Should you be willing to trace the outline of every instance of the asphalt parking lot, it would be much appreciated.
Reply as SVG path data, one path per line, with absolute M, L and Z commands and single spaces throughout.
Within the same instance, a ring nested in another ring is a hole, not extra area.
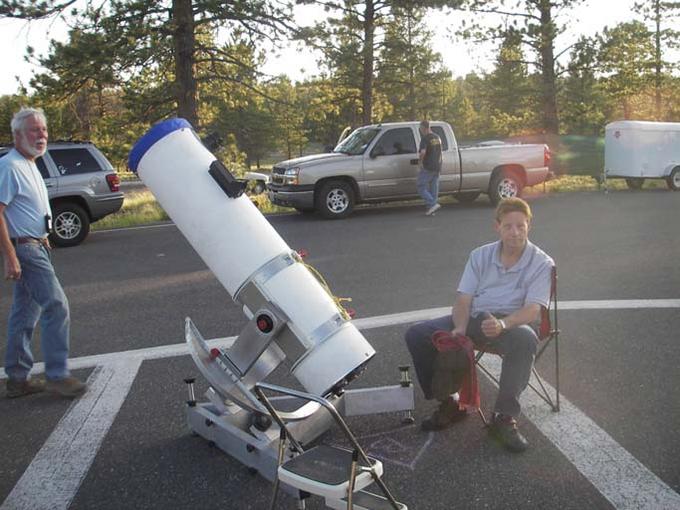
M 384 458 L 387 484 L 410 509 L 601 508 L 680 508 L 680 442 L 675 425 L 680 422 L 680 336 L 680 227 L 676 221 L 680 195 L 660 189 L 637 192 L 575 193 L 530 197 L 535 217 L 531 239 L 554 257 L 559 271 L 561 388 L 564 398 L 563 412 L 556 414 L 527 400 L 521 427 L 533 447 L 522 455 L 510 455 L 488 439 L 476 415 L 441 433 L 422 433 L 417 425 L 433 409 L 416 388 L 416 426 L 403 425 L 395 414 L 350 419 L 350 425 L 369 451 Z M 55 265 L 71 304 L 72 324 L 71 356 L 76 375 L 93 381 L 90 397 L 71 402 L 43 395 L 14 400 L 0 399 L 0 493 L 1 509 L 229 508 L 234 510 L 268 508 L 271 485 L 187 430 L 183 377 L 199 374 L 189 356 L 181 353 L 184 317 L 190 316 L 207 339 L 238 334 L 246 318 L 173 225 L 95 233 L 82 246 L 54 251 Z M 269 220 L 291 247 L 309 251 L 308 262 L 321 272 L 337 295 L 350 297 L 365 335 L 379 353 L 354 385 L 361 387 L 396 383 L 398 365 L 410 362 L 403 340 L 409 315 L 451 305 L 456 283 L 471 248 L 493 240 L 493 209 L 482 199 L 472 204 L 449 204 L 429 219 L 417 205 L 361 209 L 345 221 L 323 221 L 313 216 L 283 215 Z M 5 331 L 12 287 L 0 282 L 0 330 Z M 482 376 L 482 403 L 487 409 L 493 405 L 495 387 Z M 538 366 L 552 386 L 550 353 Z M 296 508 L 292 498 L 282 497 L 278 508 Z M 319 499 L 312 499 L 306 508 L 324 508 Z M 324 440 L 343 442 L 334 430 Z M 38 338 L 33 351 L 41 361 Z M 198 395 L 207 387 L 199 380 Z M 376 317 L 391 316 L 379 324 Z

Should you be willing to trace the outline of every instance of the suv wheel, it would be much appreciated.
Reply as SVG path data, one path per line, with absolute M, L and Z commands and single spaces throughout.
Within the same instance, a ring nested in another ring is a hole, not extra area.
M 354 196 L 354 192 L 351 185 L 345 181 L 336 180 L 326 182 L 322 185 L 316 194 L 316 208 L 325 218 L 332 219 L 338 219 L 347 217 L 353 210 L 355 200 Z
M 88 216 L 84 209 L 78 205 L 73 203 L 63 203 L 56 206 L 53 211 L 53 230 L 50 236 L 51 242 L 57 246 L 64 247 L 74 246 L 80 244 L 88 235 L 90 228 L 90 221 Z

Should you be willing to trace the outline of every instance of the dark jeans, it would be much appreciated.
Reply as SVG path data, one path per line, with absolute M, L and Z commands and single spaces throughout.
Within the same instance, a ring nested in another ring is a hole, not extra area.
M 519 397 L 528 384 L 538 344 L 538 338 L 534 329 L 527 325 L 507 330 L 495 339 L 488 339 L 481 331 L 482 317 L 470 318 L 466 333 L 478 347 L 485 346 L 492 347 L 500 352 L 503 358 L 498 396 L 493 411 L 518 418 L 520 412 Z M 435 330 L 453 331 L 454 327 L 451 315 L 414 324 L 407 331 L 405 337 L 407 345 L 412 357 L 417 377 L 426 399 L 432 399 L 431 381 L 436 350 L 432 344 L 431 337 Z

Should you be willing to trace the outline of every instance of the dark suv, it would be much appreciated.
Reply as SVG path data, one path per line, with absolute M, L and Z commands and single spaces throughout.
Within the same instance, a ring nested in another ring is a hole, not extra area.
M 121 209 L 125 196 L 119 189 L 119 178 L 109 161 L 92 143 L 86 142 L 57 141 L 49 142 L 46 154 L 37 159 L 36 163 L 44 179 L 48 190 L 53 216 L 53 230 L 49 237 L 53 244 L 64 247 L 78 245 L 88 236 L 90 224 Z M 0 146 L 0 158 L 7 154 L 12 146 Z

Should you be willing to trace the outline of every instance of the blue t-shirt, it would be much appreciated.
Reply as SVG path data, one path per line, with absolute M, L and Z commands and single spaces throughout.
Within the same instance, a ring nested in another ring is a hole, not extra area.
M 41 238 L 47 235 L 45 216 L 51 213 L 47 189 L 43 179 L 35 163 L 28 160 L 14 148 L 9 153 L 0 159 L 0 202 L 6 206 L 4 215 L 8 228 L 10 238 L 27 237 Z
M 529 304 L 538 304 L 546 308 L 549 304 L 551 283 L 551 273 L 554 262 L 552 258 L 528 240 L 520 259 L 512 267 L 505 269 L 500 260 L 501 240 L 474 249 L 469 257 L 458 287 L 458 292 L 473 296 L 471 308 L 471 316 L 475 317 L 483 312 L 497 313 L 506 315 L 514 312 Z

